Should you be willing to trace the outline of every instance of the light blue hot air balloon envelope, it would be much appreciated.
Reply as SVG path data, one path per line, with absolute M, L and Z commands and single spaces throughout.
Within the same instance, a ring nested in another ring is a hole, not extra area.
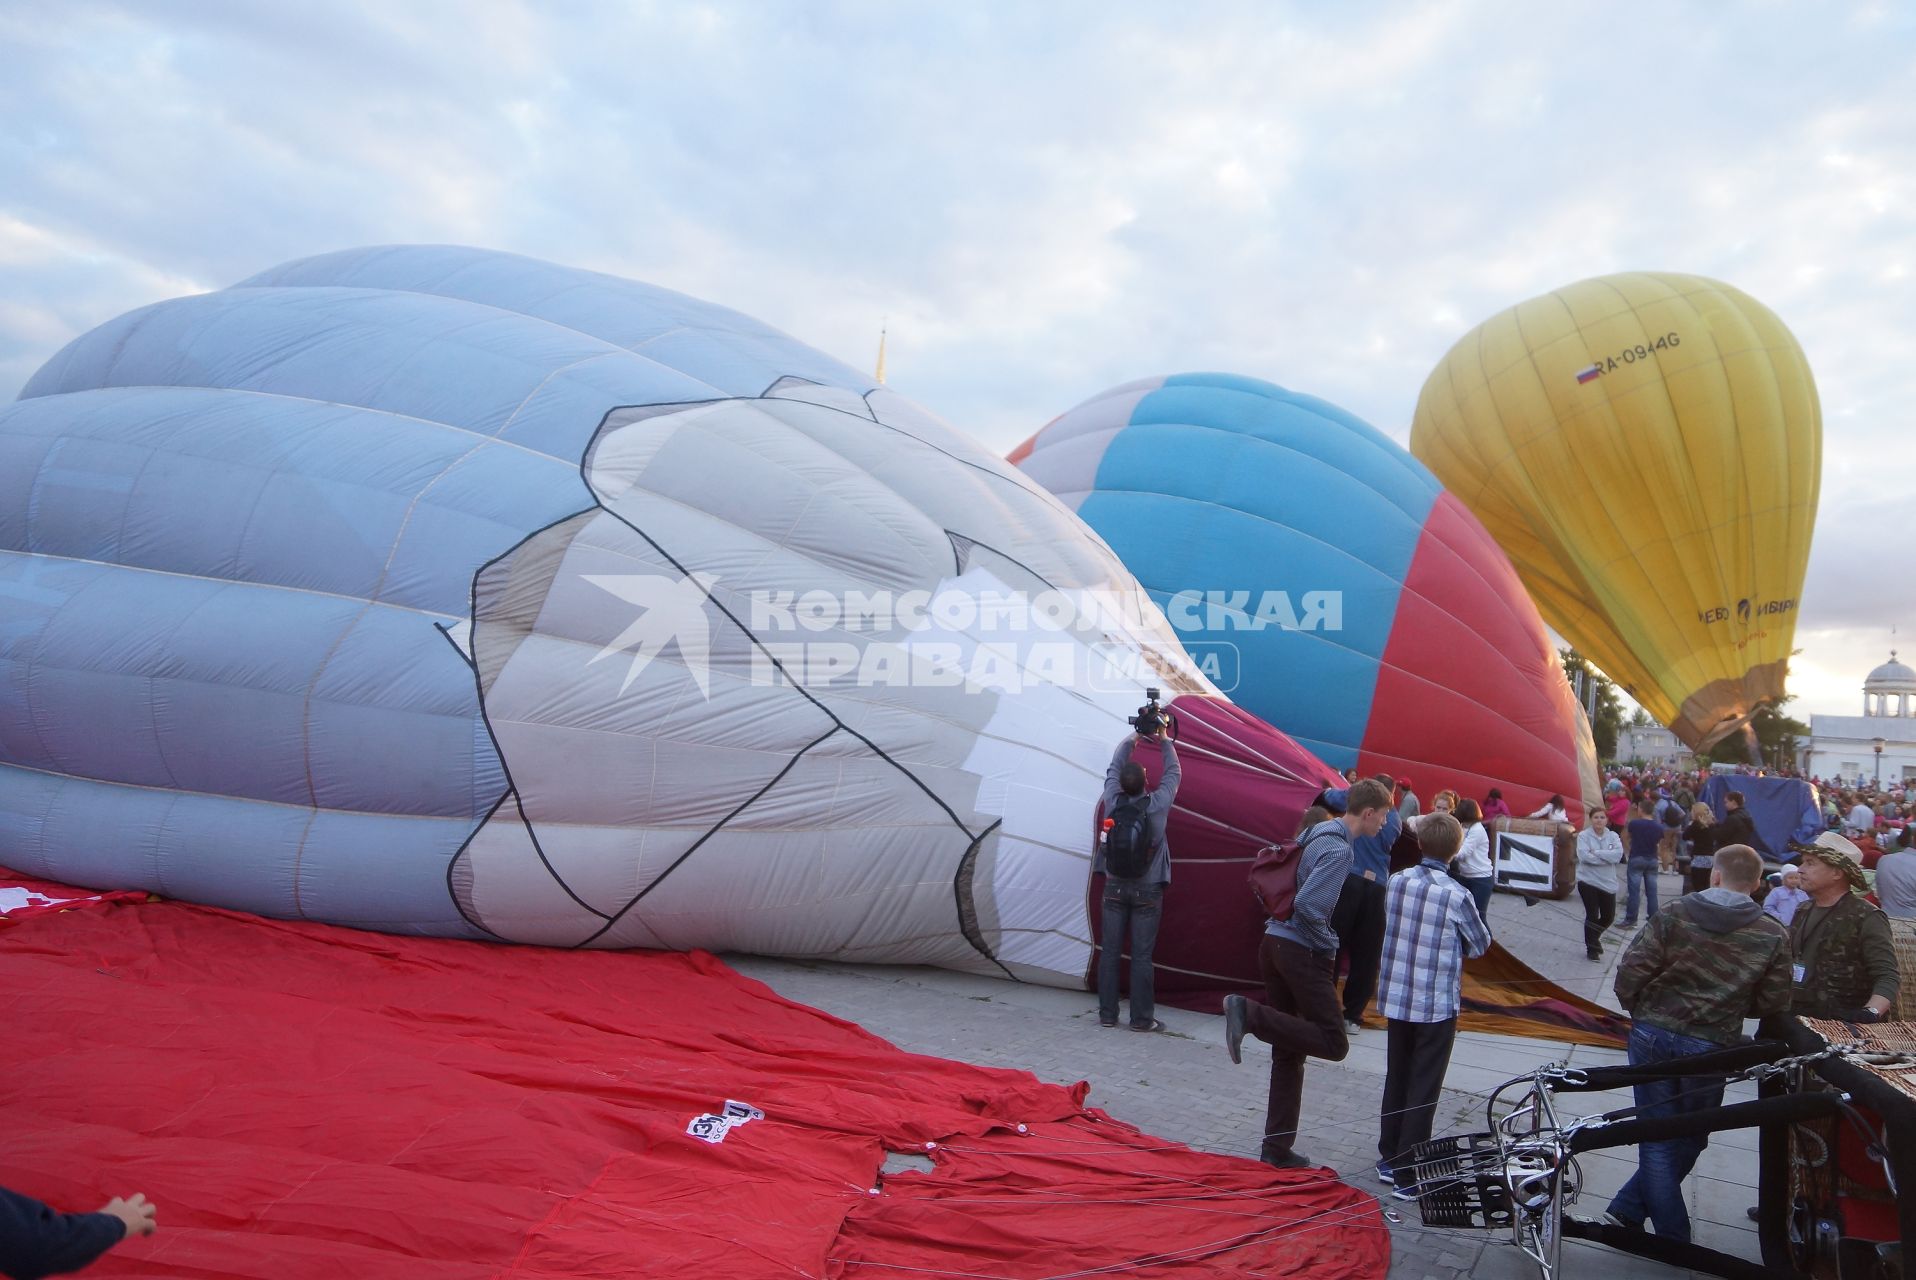
M 292 263 L 228 289 L 138 309 L 59 351 L 0 415 L 0 863 L 49 878 L 384 930 L 560 945 L 693 947 L 921 963 L 1068 983 L 1081 981 L 1091 954 L 1089 833 L 1107 759 L 1149 684 L 1171 697 L 1217 697 L 1136 581 L 1068 509 L 1015 469 L 871 380 L 746 316 L 653 287 L 489 251 L 418 246 L 353 250 Z M 922 603 L 1048 594 L 1100 600 L 1035 633 L 989 637 L 981 615 Z M 1099 682 L 1037 674 L 1039 641 L 1112 666 Z
M 1099 532 L 1166 611 L 1195 656 L 1239 705 L 1291 735 L 1332 766 L 1407 778 L 1427 797 L 1446 787 L 1479 798 L 1494 786 L 1525 813 L 1556 795 L 1597 797 L 1594 746 L 1542 622 L 1506 557 L 1476 519 L 1411 455 L 1371 425 L 1325 400 L 1254 378 L 1222 373 L 1192 373 L 1138 380 L 1105 391 L 1054 419 L 1010 456 Z

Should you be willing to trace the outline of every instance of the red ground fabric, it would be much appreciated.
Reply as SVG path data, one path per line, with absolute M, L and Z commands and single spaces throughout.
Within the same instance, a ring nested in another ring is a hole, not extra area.
M 167 902 L 93 905 L 0 925 L 0 1182 L 67 1208 L 93 1208 L 112 1195 L 144 1190 L 160 1207 L 160 1234 L 113 1250 L 88 1275 L 281 1280 L 463 1280 L 467 1277 L 907 1277 L 931 1272 L 1055 1278 L 1172 1254 L 1144 1275 L 1382 1277 L 1389 1247 L 1374 1199 L 1319 1172 L 1286 1173 L 1153 1140 L 1082 1106 L 1084 1089 L 1045 1085 L 1031 1076 L 906 1054 L 844 1021 L 785 1000 L 705 954 L 570 952 L 383 936 Z M 687 1135 L 687 1124 L 734 1099 L 764 1111 L 712 1145 Z M 878 1177 L 886 1148 L 921 1151 L 931 1142 L 935 1171 Z

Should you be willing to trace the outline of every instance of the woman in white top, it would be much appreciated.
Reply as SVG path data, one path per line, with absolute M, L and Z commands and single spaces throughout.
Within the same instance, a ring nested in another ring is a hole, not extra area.
M 1587 955 L 1590 960 L 1602 960 L 1601 936 L 1614 920 L 1618 887 L 1618 871 L 1624 858 L 1624 849 L 1618 834 L 1608 828 L 1607 812 L 1599 806 L 1589 809 L 1587 827 L 1576 837 L 1577 887 L 1585 912 L 1584 928 Z
M 1563 795 L 1553 795 L 1548 802 L 1527 816 L 1534 819 L 1541 818 L 1560 823 L 1568 823 L 1567 809 Z
M 1482 811 L 1474 799 L 1465 798 L 1458 802 L 1454 815 L 1464 827 L 1464 841 L 1452 864 L 1452 873 L 1468 889 L 1476 903 L 1480 916 L 1487 921 L 1487 910 L 1495 885 L 1494 868 L 1490 856 L 1489 836 L 1482 818 Z

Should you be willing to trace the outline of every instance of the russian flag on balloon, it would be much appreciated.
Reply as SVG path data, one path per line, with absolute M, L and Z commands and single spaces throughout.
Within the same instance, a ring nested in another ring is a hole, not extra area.
M 1425 798 L 1444 786 L 1480 799 L 1494 786 L 1520 814 L 1555 795 L 1596 797 L 1595 747 L 1549 636 L 1504 553 L 1471 514 L 1410 454 L 1368 423 L 1321 399 L 1236 374 L 1198 373 L 1146 379 L 1110 389 L 1059 417 L 1009 455 L 1011 461 L 1069 505 L 1106 541 L 1163 607 L 1194 657 L 1227 655 L 1214 673 L 1236 703 L 1288 733 L 1332 766 L 1409 778 Z

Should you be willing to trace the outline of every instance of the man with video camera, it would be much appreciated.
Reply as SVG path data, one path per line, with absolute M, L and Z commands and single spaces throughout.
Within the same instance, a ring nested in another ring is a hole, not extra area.
M 1110 1028 L 1118 1024 L 1120 958 L 1128 935 L 1130 947 L 1130 1028 L 1142 1032 L 1163 1031 L 1163 1024 L 1155 1018 L 1153 954 L 1160 923 L 1164 893 L 1172 872 L 1164 828 L 1180 781 L 1181 767 L 1167 729 L 1175 724 L 1159 705 L 1159 690 L 1150 689 L 1147 704 L 1130 721 L 1134 731 L 1118 744 L 1107 771 L 1102 801 L 1103 829 L 1093 872 L 1103 873 L 1101 948 L 1098 985 L 1100 1026 Z M 1131 757 L 1138 746 L 1157 748 L 1163 766 L 1158 786 L 1147 791 L 1146 770 Z

